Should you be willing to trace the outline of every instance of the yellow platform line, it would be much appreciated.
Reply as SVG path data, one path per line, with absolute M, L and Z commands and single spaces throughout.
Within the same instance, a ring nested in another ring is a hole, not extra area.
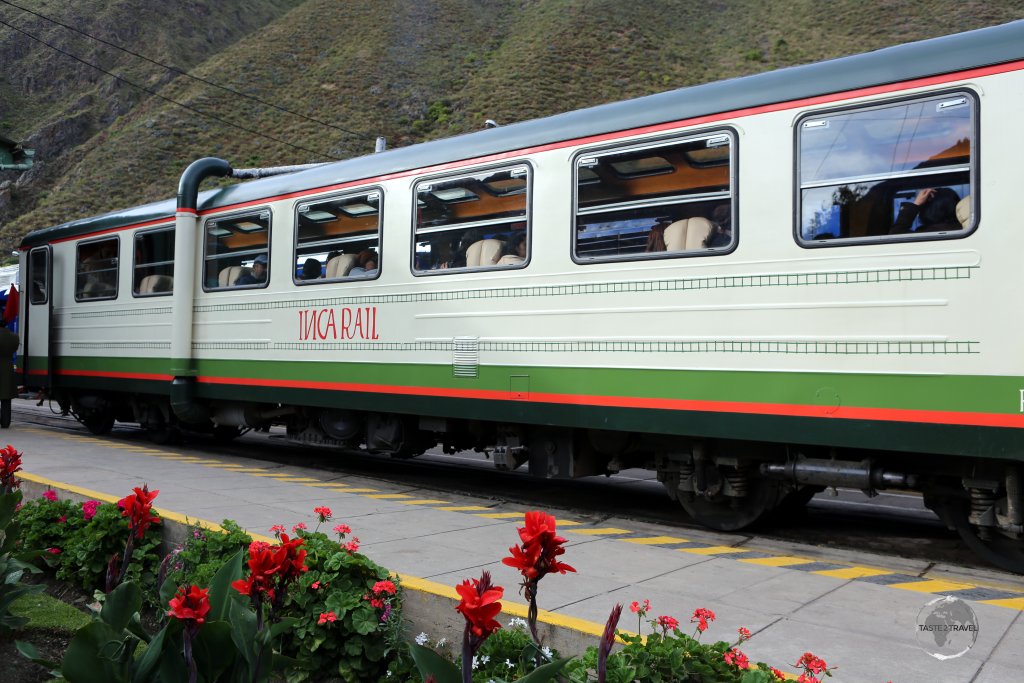
M 981 601 L 982 603 L 1024 611 L 1024 597 L 1020 597 L 1018 598 L 1010 598 L 990 600 Z
M 342 492 L 349 493 L 374 493 L 380 490 L 379 489 L 369 488 L 345 488 Z M 341 489 L 338 490 L 341 491 Z
M 461 506 L 439 507 L 434 509 L 456 512 L 467 511 L 477 511 L 488 510 L 489 508 L 483 506 L 467 505 Z
M 727 546 L 709 546 L 711 547 L 693 548 L 683 548 L 675 549 L 679 552 L 685 552 L 700 555 L 713 555 L 737 553 L 749 552 L 750 548 L 739 548 Z
M 285 476 L 291 476 L 278 472 L 268 471 L 270 472 L 253 473 L 249 476 L 260 477 L 276 477 L 274 478 Z
M 216 465 L 223 464 L 222 462 L 217 460 L 203 459 L 196 459 L 191 461 L 190 460 L 191 464 L 210 465 Z
M 403 500 L 398 502 L 408 505 L 424 505 L 447 504 L 450 502 L 448 501 L 436 499 L 418 499 L 416 500 Z
M 266 472 L 265 468 L 250 468 L 239 466 L 233 466 L 225 470 L 231 472 L 235 472 L 247 474 L 253 474 L 257 473 Z
M 974 585 L 955 582 L 939 580 L 927 580 L 923 581 L 916 581 L 901 583 L 888 584 L 889 587 L 918 592 L 931 593 L 947 592 L 974 588 Z
M 845 568 L 814 571 L 812 573 L 835 578 L 846 579 L 853 579 L 892 574 L 895 572 L 880 569 L 858 566 L 853 566 Z
M 574 529 L 567 532 L 573 534 L 591 536 L 616 535 L 632 533 L 630 530 L 608 527 L 606 528 L 580 529 Z
M 209 467 L 232 470 L 253 469 L 253 471 L 266 471 L 262 468 L 246 468 L 246 466 L 242 465 L 226 463 L 212 463 L 207 465 Z
M 653 545 L 679 543 L 690 543 L 688 539 L 664 536 L 656 536 L 652 537 L 628 538 L 620 539 L 621 541 L 642 545 Z
M 505 513 L 479 513 L 475 515 L 483 518 L 498 519 L 519 519 L 524 517 L 524 513 L 503 512 Z
M 351 485 L 338 482 L 330 483 L 332 482 L 321 482 L 319 483 L 310 483 L 307 485 L 312 487 L 331 488 L 341 488 L 350 486 Z
M 817 560 L 788 556 L 774 556 L 776 557 L 738 559 L 739 562 L 763 566 L 780 567 L 794 566 L 813 563 Z
M 411 498 L 411 496 L 404 494 L 372 494 L 372 495 L 363 496 L 372 499 L 380 499 L 385 500 L 390 499 L 394 499 Z
M 292 483 L 299 483 L 306 484 L 312 482 L 316 482 L 319 481 L 313 478 L 293 476 L 291 475 L 277 475 L 272 477 L 277 480 Z M 257 474 L 252 476 L 258 476 Z

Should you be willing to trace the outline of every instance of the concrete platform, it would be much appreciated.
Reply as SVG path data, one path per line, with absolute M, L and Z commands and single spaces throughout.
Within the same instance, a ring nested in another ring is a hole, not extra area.
M 679 531 L 622 519 L 586 519 L 548 508 L 560 520 L 560 533 L 570 540 L 564 558 L 578 573 L 549 576 L 542 582 L 539 602 L 549 624 L 585 634 L 598 634 L 613 604 L 650 599 L 654 615 L 671 614 L 685 624 L 696 607 L 707 607 L 719 616 L 705 637 L 730 641 L 742 625 L 755 635 L 742 649 L 752 658 L 788 671 L 803 652 L 811 651 L 835 667 L 834 681 L 965 682 L 1022 679 L 1016 659 L 1024 649 L 1024 582 L 993 580 L 989 574 L 855 553 L 828 551 L 791 544 L 748 543 L 736 548 L 734 537 L 705 531 Z M 516 572 L 499 561 L 517 541 L 524 508 L 303 468 L 203 453 L 201 442 L 180 448 L 16 424 L 0 437 L 24 452 L 25 478 L 57 488 L 77 487 L 118 498 L 144 482 L 161 491 L 155 507 L 162 513 L 215 522 L 231 518 L 253 533 L 265 535 L 274 524 L 315 526 L 314 505 L 330 505 L 337 521 L 349 524 L 367 556 L 401 575 L 415 594 L 452 595 L 451 587 L 487 568 L 505 590 L 510 613 L 523 614 Z M 976 644 L 962 657 L 940 661 L 917 645 L 917 617 L 927 602 L 947 593 L 965 599 L 978 617 Z M 432 637 L 460 638 L 450 619 L 437 619 Z M 627 609 L 619 626 L 632 631 L 638 625 Z

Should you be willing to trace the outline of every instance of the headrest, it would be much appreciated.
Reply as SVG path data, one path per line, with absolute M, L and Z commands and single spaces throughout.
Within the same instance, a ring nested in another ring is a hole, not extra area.
M 964 228 L 968 228 L 971 221 L 971 196 L 967 195 L 957 203 L 955 211 L 957 219 Z
M 240 266 L 230 266 L 221 270 L 218 277 L 218 286 L 223 287 L 229 287 L 233 285 L 237 279 L 243 275 L 251 274 L 251 268 Z
M 487 266 L 496 264 L 502 254 L 504 243 L 496 239 L 484 239 L 473 243 L 467 250 L 466 255 L 466 263 L 467 267 L 474 267 Z
M 168 275 L 152 274 L 144 277 L 141 281 L 138 290 L 140 294 L 151 293 L 169 292 L 173 291 L 173 277 Z
M 354 266 L 357 260 L 357 254 L 341 254 L 332 258 L 327 263 L 325 279 L 333 279 L 346 277 Z
M 665 228 L 664 239 L 667 251 L 675 251 L 699 249 L 703 247 L 707 238 L 713 230 L 713 224 L 707 219 L 700 216 L 676 221 Z

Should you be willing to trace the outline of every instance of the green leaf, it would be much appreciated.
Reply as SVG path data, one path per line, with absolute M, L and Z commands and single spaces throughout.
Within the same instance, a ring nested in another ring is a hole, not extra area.
M 62 674 L 69 683 L 118 683 L 129 680 L 127 662 L 134 650 L 131 644 L 139 641 L 115 630 L 102 621 L 94 621 L 78 630 L 69 645 L 62 664 Z
M 227 621 L 231 611 L 231 605 L 240 603 L 238 596 L 242 595 L 230 585 L 235 581 L 243 578 L 243 551 L 239 551 L 228 560 L 215 575 L 210 585 L 209 596 L 211 607 L 207 617 L 209 621 Z
M 107 595 L 99 617 L 117 631 L 125 630 L 133 616 L 141 610 L 142 602 L 142 592 L 134 582 L 125 582 L 118 586 Z
M 563 668 L 570 662 L 572 658 L 564 658 L 542 665 L 527 675 L 519 679 L 519 683 L 543 683 L 547 681 L 555 680 Z
M 223 621 L 207 622 L 201 628 L 197 637 L 193 642 L 193 653 L 200 675 L 208 681 L 216 681 L 222 673 L 232 666 L 238 656 L 238 651 L 232 641 L 231 624 Z
M 142 656 L 135 662 L 134 671 L 132 678 L 133 683 L 150 680 L 156 671 L 159 663 L 164 653 L 164 643 L 167 633 L 167 626 L 164 627 L 150 640 L 146 649 Z
M 431 649 L 420 645 L 412 644 L 410 648 L 410 653 L 420 673 L 425 680 L 428 675 L 433 675 L 437 683 L 462 683 L 461 672 L 450 662 L 446 660 Z
M 32 643 L 21 641 L 15 641 L 15 646 L 20 654 L 33 662 L 51 670 L 59 668 L 59 665 L 55 662 L 44 659 L 40 656 L 37 649 Z
M 12 519 L 17 506 L 22 500 L 22 492 L 19 490 L 0 495 L 0 530 L 6 529 Z

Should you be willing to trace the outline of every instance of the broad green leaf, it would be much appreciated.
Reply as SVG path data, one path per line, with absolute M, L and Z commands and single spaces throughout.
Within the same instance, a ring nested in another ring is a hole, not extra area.
M 561 671 L 571 660 L 571 658 L 564 658 L 542 665 L 533 671 L 525 676 L 519 679 L 519 683 L 544 683 L 548 681 L 555 680 Z
M 101 619 L 115 630 L 120 631 L 125 629 L 134 615 L 140 611 L 142 603 L 142 594 L 137 585 L 132 582 L 125 582 L 118 586 L 106 596 L 100 615 Z
M 238 598 L 239 592 L 230 586 L 235 581 L 243 578 L 243 551 L 239 551 L 227 561 L 215 575 L 211 582 L 209 594 L 211 609 L 207 616 L 208 621 L 227 621 L 231 611 L 231 605 L 241 602 Z
M 455 665 L 443 658 L 430 648 L 414 644 L 410 648 L 410 653 L 420 673 L 425 680 L 427 676 L 434 676 L 436 683 L 462 683 L 462 675 Z

